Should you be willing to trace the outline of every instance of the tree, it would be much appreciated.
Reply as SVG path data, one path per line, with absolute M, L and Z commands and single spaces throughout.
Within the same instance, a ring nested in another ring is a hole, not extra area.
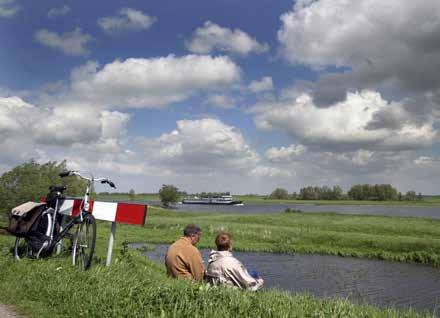
M 168 207 L 172 203 L 177 203 L 180 197 L 179 193 L 178 188 L 172 185 L 162 185 L 161 189 L 159 191 L 159 196 L 163 206 Z
M 282 188 L 277 188 L 270 194 L 269 198 L 272 199 L 289 199 L 289 196 L 288 191 Z
M 130 189 L 129 194 L 129 196 L 130 200 L 134 200 L 135 198 L 135 190 L 134 189 Z
M 405 195 L 405 200 L 410 201 L 415 201 L 416 199 L 416 192 L 414 191 L 408 191 Z
M 3 215 L 10 212 L 12 208 L 22 203 L 29 201 L 38 201 L 48 193 L 49 186 L 54 185 L 66 185 L 67 189 L 65 195 L 76 196 L 82 195 L 86 187 L 86 182 L 78 177 L 73 177 L 60 178 L 59 173 L 67 170 L 65 161 L 58 164 L 57 162 L 48 162 L 43 164 L 39 164 L 32 160 L 15 167 L 11 170 L 4 173 L 0 178 L 0 213 Z

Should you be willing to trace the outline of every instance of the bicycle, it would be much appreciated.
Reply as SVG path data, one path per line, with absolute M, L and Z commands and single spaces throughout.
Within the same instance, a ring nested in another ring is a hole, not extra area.
M 91 266 L 96 240 L 96 224 L 95 219 L 89 210 L 90 206 L 89 201 L 90 189 L 95 182 L 106 183 L 112 188 L 116 188 L 115 184 L 107 178 L 102 178 L 86 177 L 75 171 L 67 171 L 59 174 L 60 177 L 77 176 L 87 181 L 86 190 L 82 198 L 80 209 L 80 213 L 64 225 L 61 221 L 62 216 L 59 212 L 64 200 L 69 198 L 63 197 L 63 192 L 67 189 L 66 186 L 52 186 L 49 188 L 50 192 L 46 198 L 46 206 L 44 210 L 36 223 L 32 231 L 24 238 L 18 237 L 15 242 L 13 252 L 16 259 L 21 259 L 25 257 L 36 258 L 50 256 L 55 248 L 61 245 L 62 238 L 70 238 L 72 245 L 72 262 L 74 266 L 78 265 L 85 270 Z M 76 224 L 76 229 L 72 235 L 71 230 Z

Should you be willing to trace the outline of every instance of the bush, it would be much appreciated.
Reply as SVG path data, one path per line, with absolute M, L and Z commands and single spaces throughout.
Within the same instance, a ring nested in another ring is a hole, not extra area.
M 12 208 L 24 202 L 31 201 L 38 201 L 48 193 L 49 186 L 62 184 L 68 186 L 65 194 L 74 196 L 83 194 L 86 186 L 86 182 L 76 177 L 60 178 L 59 173 L 67 170 L 65 161 L 58 164 L 55 162 L 48 162 L 44 164 L 39 164 L 32 160 L 22 164 L 3 174 L 0 178 L 0 213 L 3 215 L 10 212 Z
M 289 195 L 287 190 L 281 188 L 277 188 L 270 194 L 269 198 L 272 199 L 289 199 Z

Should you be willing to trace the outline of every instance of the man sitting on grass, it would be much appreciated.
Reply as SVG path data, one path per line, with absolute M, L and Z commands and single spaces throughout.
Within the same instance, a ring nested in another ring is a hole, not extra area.
M 174 278 L 190 278 L 198 281 L 202 281 L 204 277 L 204 272 L 205 270 L 200 252 L 195 246 L 199 241 L 202 233 L 201 228 L 194 224 L 190 224 L 185 227 L 183 232 L 184 236 L 180 238 L 169 247 L 165 257 L 165 263 L 168 275 Z
M 234 257 L 231 252 L 232 248 L 232 239 L 231 234 L 224 232 L 220 232 L 215 239 L 215 243 L 217 247 L 217 251 L 211 251 L 208 262 L 208 266 L 206 274 L 207 281 L 215 285 L 234 286 L 243 289 L 255 291 L 259 289 L 263 286 L 264 281 L 255 271 L 251 275 L 243 265 L 243 264 Z

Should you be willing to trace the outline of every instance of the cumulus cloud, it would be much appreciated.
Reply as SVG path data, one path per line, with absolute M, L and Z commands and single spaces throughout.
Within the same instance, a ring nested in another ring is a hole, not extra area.
M 92 144 L 96 142 L 102 142 L 111 139 L 117 139 L 124 136 L 130 115 L 118 112 L 101 111 L 91 108 L 68 106 L 54 108 L 40 107 L 34 105 L 26 102 L 19 97 L 13 96 L 14 97 L 0 98 L 0 131 L 2 135 L 13 139 L 20 138 L 24 138 L 36 144 L 43 145 L 53 145 L 68 146 L 76 143 L 87 144 Z
M 287 147 L 279 147 L 281 148 L 272 147 L 270 148 L 266 151 L 265 156 L 270 162 L 289 162 L 293 161 L 297 159 L 307 151 L 307 147 L 303 146 L 305 145 L 298 144 L 296 145 L 294 144 Z
M 142 11 L 129 8 L 121 8 L 115 16 L 103 17 L 98 19 L 98 24 L 104 32 L 111 34 L 120 32 L 125 31 L 140 31 L 149 29 L 158 19 L 155 17 L 144 14 Z
M 422 93 L 439 88 L 440 80 L 436 73 L 440 66 L 440 47 L 437 42 L 440 31 L 440 2 L 433 0 L 420 2 L 392 0 L 385 3 L 379 0 L 346 1 L 342 0 L 320 0 L 318 1 L 301 1 L 296 3 L 292 10 L 281 16 L 282 26 L 278 32 L 278 38 L 281 45 L 281 53 L 290 63 L 308 65 L 318 69 L 329 66 L 335 66 L 347 69 L 344 73 L 326 74 L 313 86 L 316 101 L 324 106 L 344 99 L 347 89 L 356 90 L 367 88 L 374 89 L 391 90 L 404 95 L 410 93 Z
M 273 90 L 273 85 L 272 78 L 270 77 L 264 77 L 259 80 L 255 80 L 250 83 L 249 86 L 250 91 L 254 93 L 258 93 L 262 92 L 269 91 Z
M 214 91 L 218 89 L 227 88 L 240 80 L 240 69 L 232 60 L 224 56 L 213 57 L 196 55 L 189 55 L 181 57 L 170 55 L 165 57 L 145 59 L 141 58 L 131 58 L 123 61 L 117 60 L 100 68 L 96 62 L 90 62 L 74 70 L 71 76 L 71 95 L 77 100 L 107 107 L 135 107 L 158 108 L 174 102 L 182 101 L 197 92 L 202 91 Z
M 38 30 L 35 34 L 35 39 L 40 43 L 51 48 L 56 49 L 63 51 L 66 55 L 84 55 L 88 52 L 85 47 L 92 38 L 89 34 L 83 33 L 80 28 L 76 28 L 73 32 L 69 32 L 59 35 L 57 33 L 49 31 L 45 29 Z
M 71 11 L 70 7 L 69 7 L 66 5 L 64 5 L 64 6 L 56 8 L 51 8 L 53 9 L 49 10 L 48 15 L 47 13 L 48 18 L 53 18 L 66 15 L 67 14 Z
M 409 114 L 405 115 L 403 110 L 397 111 L 402 121 L 397 125 L 382 125 L 380 114 L 386 113 L 389 108 L 398 109 L 403 106 L 397 103 L 389 103 L 383 99 L 379 93 L 370 91 L 363 91 L 359 93 L 348 93 L 345 100 L 326 108 L 320 108 L 315 105 L 311 97 L 307 95 L 302 95 L 295 100 L 273 105 L 267 105 L 253 108 L 256 113 L 255 122 L 260 129 L 279 129 L 286 132 L 306 145 L 317 145 L 335 148 L 356 149 L 378 149 L 385 150 L 392 149 L 396 150 L 415 149 L 432 146 L 438 132 L 434 128 L 432 119 L 421 122 L 414 122 Z
M 1 17 L 8 18 L 13 16 L 19 11 L 20 7 L 19 6 L 15 4 L 15 0 L 0 0 L 0 19 Z
M 258 160 L 258 156 L 254 150 L 246 143 L 243 136 L 240 131 L 231 126 L 229 126 L 217 119 L 206 118 L 198 120 L 183 120 L 177 121 L 177 128 L 170 133 L 165 134 L 154 140 L 149 141 L 148 145 L 149 151 L 153 157 L 156 153 L 156 161 L 169 167 L 174 167 L 179 170 L 191 171 L 197 173 L 210 171 L 215 173 L 219 169 L 226 169 L 226 174 L 232 171 L 236 172 L 257 164 Z M 151 152 L 151 148 L 157 150 Z
M 250 171 L 249 175 L 254 177 L 273 178 L 290 178 L 294 176 L 294 172 L 293 172 L 275 167 L 265 166 L 260 166 L 255 168 Z
M 247 55 L 253 52 L 258 53 L 263 53 L 269 51 L 269 46 L 266 44 L 260 44 L 256 39 L 239 29 L 234 29 L 234 30 L 220 26 L 210 21 L 206 21 L 202 27 L 196 29 L 192 36 L 192 38 L 185 43 L 188 50 L 194 53 L 201 53 L 203 54 L 215 51 L 228 52 L 241 55 Z

